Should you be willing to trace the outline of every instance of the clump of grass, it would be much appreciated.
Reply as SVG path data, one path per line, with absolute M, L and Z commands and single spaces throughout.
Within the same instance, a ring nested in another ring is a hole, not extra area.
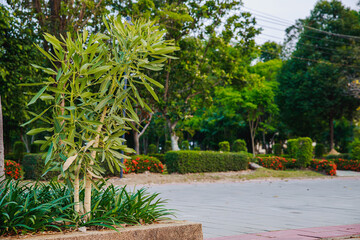
M 164 207 L 165 200 L 159 199 L 158 193 L 152 194 L 147 192 L 145 188 L 132 192 L 128 192 L 125 187 L 116 187 L 112 185 L 106 187 L 106 182 L 98 182 L 92 192 L 92 208 L 90 214 L 90 220 L 85 221 L 86 212 L 81 215 L 74 211 L 73 193 L 73 189 L 64 184 L 53 181 L 46 183 L 35 182 L 36 184 L 10 180 L 5 180 L 0 183 L 0 235 L 10 235 L 53 230 L 61 231 L 67 229 L 76 229 L 80 227 L 105 228 L 115 229 L 115 226 L 143 224 L 150 223 L 167 218 L 174 213 Z M 84 196 L 83 189 L 80 193 L 80 197 Z
M 238 178 L 246 180 L 258 179 L 267 178 L 310 178 L 327 177 L 322 174 L 313 171 L 307 170 L 290 170 L 278 171 L 264 168 L 260 168 L 251 173 L 251 174 L 236 176 L 236 178 Z

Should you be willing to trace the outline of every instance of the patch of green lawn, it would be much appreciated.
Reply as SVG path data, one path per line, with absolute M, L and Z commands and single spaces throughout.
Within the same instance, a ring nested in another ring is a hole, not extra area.
M 252 172 L 251 174 L 236 176 L 236 178 L 238 178 L 246 180 L 256 179 L 267 178 L 311 178 L 328 177 L 325 175 L 314 171 L 308 170 L 287 170 L 283 171 L 279 170 L 273 170 L 264 168 L 260 168 Z

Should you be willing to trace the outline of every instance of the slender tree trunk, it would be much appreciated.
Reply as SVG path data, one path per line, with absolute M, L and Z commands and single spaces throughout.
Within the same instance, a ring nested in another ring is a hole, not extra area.
M 333 117 L 330 117 L 329 121 L 330 135 L 330 152 L 333 148 L 334 150 L 334 128 Z
M 79 165 L 76 170 L 75 172 L 74 189 L 74 201 L 75 205 L 74 206 L 75 212 L 79 213 L 80 215 L 80 200 L 79 196 L 80 188 L 80 178 L 79 180 L 80 168 L 81 166 Z
M 134 129 L 133 133 L 134 147 L 134 148 L 138 156 L 140 153 L 139 139 L 139 135 L 138 131 L 135 131 Z
M 3 121 L 2 110 L 1 99 L 1 95 L 0 97 L 0 181 L 4 179 L 5 178 L 5 174 L 4 170 L 5 166 L 4 161 L 4 143 L 3 138 L 4 140 L 3 129 Z
M 251 138 L 252 149 L 253 157 L 255 157 L 255 141 L 254 143 L 255 135 L 255 130 L 254 121 L 249 121 L 250 132 Z
M 85 179 L 85 189 L 84 206 L 84 210 L 87 215 L 86 216 L 86 220 L 90 220 L 91 202 L 92 180 L 92 176 L 90 173 L 86 172 Z M 95 140 L 93 147 L 96 148 L 99 146 L 100 135 L 99 135 L 103 126 L 104 125 L 99 125 L 97 129 L 98 135 L 96 135 Z M 100 121 L 101 122 L 103 123 L 107 112 L 107 107 L 105 107 L 102 113 L 102 115 Z M 96 151 L 92 151 L 91 154 L 91 156 L 94 160 L 96 157 Z M 90 168 L 94 163 L 91 161 L 89 165 L 90 165 Z
M 171 141 L 172 150 L 176 151 L 180 150 L 179 145 L 178 147 L 178 142 L 179 138 L 176 134 L 176 133 L 175 129 L 178 121 L 173 122 L 172 123 L 170 119 L 167 119 L 168 126 L 170 131 L 170 135 Z

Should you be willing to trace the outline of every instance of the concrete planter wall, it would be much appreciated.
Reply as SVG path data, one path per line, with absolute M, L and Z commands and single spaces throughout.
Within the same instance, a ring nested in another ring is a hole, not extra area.
M 4 238 L 4 240 L 13 239 L 40 240 L 111 240 L 203 240 L 202 225 L 199 223 L 195 223 L 187 221 L 163 221 L 157 224 L 154 224 L 142 226 L 133 226 L 119 229 L 119 232 L 111 230 L 95 231 L 79 232 L 48 234 L 41 234 L 30 236 L 17 236 Z

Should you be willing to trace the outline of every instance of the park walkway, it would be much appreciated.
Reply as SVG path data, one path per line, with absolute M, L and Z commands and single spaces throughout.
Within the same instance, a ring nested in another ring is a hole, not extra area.
M 352 224 L 354 225 L 331 226 L 325 227 L 309 228 L 292 230 L 288 230 L 268 232 L 250 234 L 246 234 L 234 236 L 227 237 L 209 238 L 207 240 L 272 240 L 308 240 L 331 239 L 350 239 L 354 240 L 356 239 L 360 239 L 360 224 Z
M 149 189 L 150 192 L 160 192 L 162 198 L 168 199 L 167 207 L 177 209 L 177 218 L 203 223 L 204 239 L 274 231 L 356 224 L 360 224 L 360 177 L 354 177 L 342 178 L 322 179 L 293 180 L 251 181 L 233 183 L 185 184 L 152 185 Z

